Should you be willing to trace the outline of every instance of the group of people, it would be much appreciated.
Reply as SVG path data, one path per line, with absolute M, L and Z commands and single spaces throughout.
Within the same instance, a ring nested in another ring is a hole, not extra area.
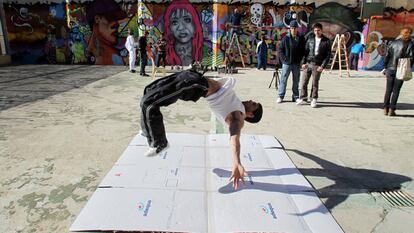
M 304 37 L 297 33 L 298 22 L 291 21 L 289 27 L 289 32 L 282 40 L 278 50 L 278 55 L 282 63 L 282 72 L 278 92 L 277 103 L 283 103 L 286 91 L 286 84 L 290 73 L 292 73 L 293 82 L 292 87 L 292 101 L 299 105 L 305 104 L 309 101 L 308 97 L 312 98 L 310 102 L 311 107 L 317 107 L 317 103 L 319 86 L 319 81 L 322 73 L 327 66 L 331 56 L 331 44 L 329 39 L 322 34 L 323 27 L 319 22 L 313 25 L 313 32 Z M 385 68 L 383 73 L 386 75 L 386 88 L 383 106 L 385 115 L 392 116 L 397 116 L 395 112 L 400 91 L 404 81 L 396 78 L 398 62 L 399 58 L 410 58 L 412 65 L 414 61 L 414 43 L 411 37 L 413 30 L 409 27 L 402 27 L 399 37 L 388 46 L 384 60 L 384 64 Z M 361 41 L 357 41 L 351 48 L 350 57 L 352 68 L 357 70 L 359 56 L 363 53 L 364 47 Z M 265 58 L 264 55 L 260 55 L 261 48 L 263 43 L 258 43 L 258 56 L 259 64 L 258 68 L 266 68 L 261 59 Z M 308 84 L 312 76 L 312 86 L 310 96 L 308 96 Z M 299 81 L 300 83 L 300 93 L 299 90 Z
M 319 82 L 321 74 L 328 64 L 331 53 L 331 49 L 330 40 L 322 34 L 323 26 L 319 23 L 313 24 L 313 33 L 311 33 L 305 37 L 297 33 L 298 25 L 297 21 L 291 21 L 289 25 L 289 32 L 282 40 L 278 50 L 278 56 L 282 63 L 282 72 L 279 84 L 277 103 L 282 103 L 284 100 L 286 92 L 286 86 L 289 75 L 292 73 L 293 82 L 292 89 L 292 101 L 300 105 L 308 102 L 308 84 L 312 76 L 312 87 L 310 96 L 311 100 L 311 107 L 316 107 L 317 103 L 319 86 Z M 299 93 L 299 86 L 300 76 L 302 76 L 300 88 L 301 89 Z
M 129 28 L 128 31 L 128 35 L 125 43 L 125 47 L 128 51 L 129 55 L 129 71 L 132 73 L 136 73 L 135 66 L 137 54 L 136 51 L 139 47 L 140 65 L 140 76 L 150 76 L 145 73 L 145 66 L 147 65 L 148 55 L 153 53 L 151 49 L 152 45 L 148 45 L 148 31 L 145 31 L 143 36 L 140 37 L 138 43 L 135 41 L 133 30 Z M 157 60 L 156 64 L 158 68 L 162 60 L 164 68 L 166 64 L 166 47 L 167 43 L 162 34 L 157 42 L 156 46 L 157 52 Z

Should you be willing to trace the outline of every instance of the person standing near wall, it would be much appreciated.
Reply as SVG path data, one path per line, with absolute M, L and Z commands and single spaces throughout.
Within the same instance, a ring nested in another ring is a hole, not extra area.
M 140 59 L 141 59 L 140 64 L 140 75 L 143 76 L 150 76 L 145 73 L 145 67 L 147 63 L 148 58 L 147 55 L 147 41 L 148 31 L 145 31 L 143 37 L 142 35 L 139 39 L 139 43 Z
M 300 94 L 300 98 L 297 102 L 298 105 L 304 104 L 307 100 L 308 96 L 308 92 L 307 88 L 311 75 L 313 79 L 312 83 L 311 96 L 312 100 L 311 103 L 311 107 L 315 108 L 317 104 L 319 83 L 320 77 L 323 71 L 328 64 L 330 57 L 331 53 L 331 49 L 330 40 L 322 34 L 322 26 L 320 23 L 316 23 L 313 27 L 313 34 L 309 34 L 306 39 L 305 52 L 302 62 L 301 89 Z
M 356 42 L 351 48 L 349 59 L 351 66 L 351 70 L 358 70 L 358 64 L 359 59 L 360 55 L 362 60 L 363 58 L 364 46 L 361 42 L 361 38 L 359 36 L 356 40 Z
M 128 51 L 129 55 L 129 70 L 131 73 L 135 73 L 136 52 L 137 43 L 135 42 L 135 38 L 134 38 L 132 29 L 128 28 L 128 36 L 126 40 L 125 46 Z
M 278 93 L 277 103 L 282 103 L 285 95 L 287 80 L 289 76 L 290 72 L 292 72 L 293 80 L 292 90 L 293 94 L 292 97 L 292 101 L 294 102 L 299 100 L 299 90 L 300 68 L 300 63 L 303 57 L 305 48 L 305 38 L 297 34 L 298 23 L 295 21 L 291 21 L 289 25 L 289 33 L 283 38 L 278 50 L 278 53 L 283 64 L 282 67 L 282 73 Z
M 395 112 L 398 99 L 400 91 L 404 81 L 396 78 L 396 72 L 399 58 L 411 58 L 411 65 L 414 61 L 414 43 L 411 38 L 412 28 L 408 27 L 403 27 L 400 32 L 400 39 L 397 39 L 392 42 L 391 43 L 388 48 L 386 54 L 384 58 L 384 63 L 386 78 L 386 89 L 384 99 L 384 115 L 396 116 Z
M 267 52 L 268 48 L 267 44 L 265 40 L 265 36 L 263 35 L 262 34 L 261 40 L 257 45 L 256 51 L 258 63 L 258 65 L 257 69 L 260 70 L 262 67 L 264 71 L 265 69 L 266 71 L 267 61 Z
M 241 27 L 240 29 L 241 21 L 242 17 L 246 15 L 246 12 L 242 13 L 244 14 L 239 13 L 239 11 L 237 7 L 234 10 L 234 12 L 230 18 L 230 22 L 232 27 L 231 28 L 230 33 L 230 37 L 232 37 L 234 33 L 235 33 L 239 34 Z
M 166 49 L 167 41 L 165 39 L 163 34 L 162 33 L 156 45 L 158 50 L 157 55 L 158 53 L 157 63 L 156 63 L 158 68 L 160 66 L 160 62 L 162 59 L 163 63 L 163 67 L 165 68 L 166 64 Z

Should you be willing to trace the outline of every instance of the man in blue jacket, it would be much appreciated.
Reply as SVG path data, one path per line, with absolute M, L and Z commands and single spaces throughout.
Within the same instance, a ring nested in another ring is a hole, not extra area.
M 292 72 L 293 79 L 292 92 L 293 92 L 292 99 L 293 102 L 299 100 L 299 91 L 300 69 L 300 63 L 304 55 L 305 47 L 305 40 L 303 36 L 298 35 L 297 31 L 298 25 L 297 21 L 291 21 L 289 25 L 289 33 L 283 38 L 278 51 L 279 56 L 283 64 L 282 67 L 282 73 L 279 86 L 278 93 L 277 103 L 282 103 L 285 96 L 287 80 L 289 76 L 290 72 Z

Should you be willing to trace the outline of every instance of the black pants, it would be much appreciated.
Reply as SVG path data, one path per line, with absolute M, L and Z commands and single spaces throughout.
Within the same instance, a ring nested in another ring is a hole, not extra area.
M 349 61 L 350 59 L 350 69 L 353 70 L 358 70 L 358 64 L 359 58 L 359 54 L 357 54 L 351 53 L 350 56 Z
M 395 110 L 396 108 L 397 103 L 400 91 L 404 81 L 397 79 L 396 78 L 396 70 L 391 70 L 387 69 L 386 72 L 386 89 L 384 99 L 384 103 L 383 107 L 385 108 L 389 108 Z
M 145 67 L 147 63 L 147 58 L 148 60 L 146 52 L 140 52 L 140 73 L 141 75 L 145 74 Z
M 208 89 L 208 84 L 207 79 L 203 77 L 200 73 L 192 71 L 184 71 L 156 80 L 145 87 L 140 106 L 141 108 L 141 129 L 147 138 L 148 144 L 152 147 L 158 147 L 168 143 L 166 136 L 163 120 L 163 116 L 160 110 L 160 107 L 164 107 L 174 103 L 179 99 L 186 101 L 192 101 L 196 102 L 200 98 L 206 96 Z
M 157 64 L 156 62 L 158 68 L 160 66 L 160 62 L 162 59 L 163 63 L 163 67 L 165 68 L 166 64 L 166 53 L 164 52 L 160 52 L 159 54 L 158 52 Z

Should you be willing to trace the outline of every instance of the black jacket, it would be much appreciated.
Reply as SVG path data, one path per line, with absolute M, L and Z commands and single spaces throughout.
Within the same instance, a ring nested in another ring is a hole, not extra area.
M 315 63 L 315 65 L 324 67 L 325 69 L 330 59 L 331 53 L 331 47 L 330 40 L 326 37 L 323 34 L 319 45 L 318 53 L 315 57 L 315 36 L 312 32 L 306 39 L 306 42 L 304 56 L 302 62 L 303 64 L 308 63 Z
M 414 43 L 411 39 L 408 43 L 409 43 L 405 51 L 402 51 L 404 47 L 404 42 L 402 39 L 398 39 L 394 41 L 388 46 L 388 47 L 384 60 L 384 66 L 386 69 L 395 70 L 397 69 L 398 59 L 401 58 L 411 58 L 411 65 L 413 65 L 414 57 Z
M 301 61 L 303 57 L 305 48 L 305 40 L 303 36 L 296 35 L 298 37 L 294 40 L 291 36 L 289 32 L 282 40 L 282 41 L 278 49 L 278 54 L 283 64 L 288 64 L 286 65 L 295 64 L 300 64 Z

